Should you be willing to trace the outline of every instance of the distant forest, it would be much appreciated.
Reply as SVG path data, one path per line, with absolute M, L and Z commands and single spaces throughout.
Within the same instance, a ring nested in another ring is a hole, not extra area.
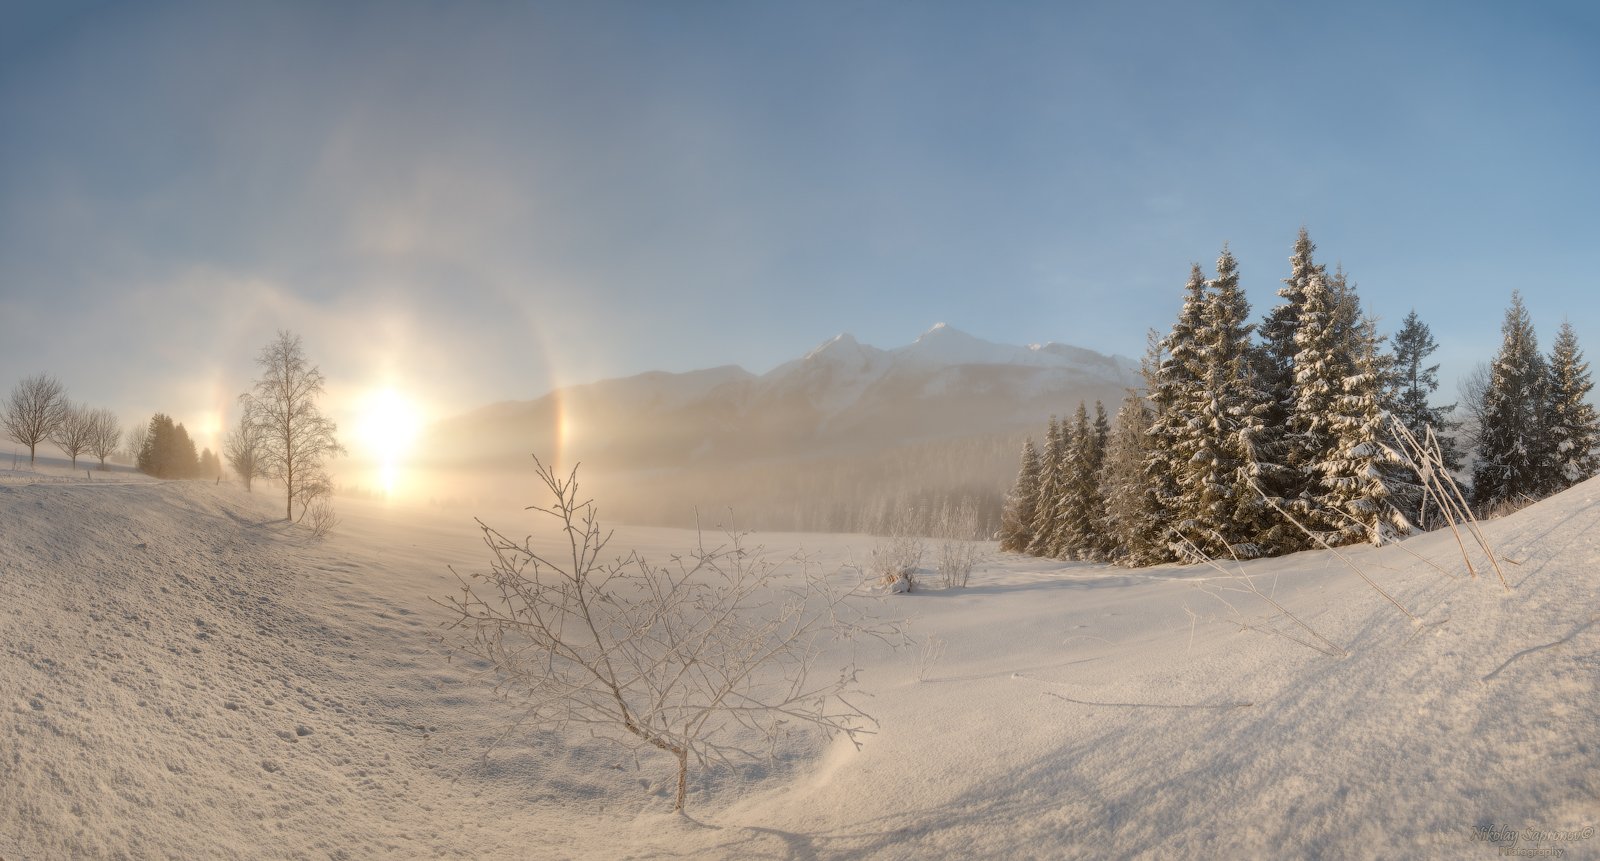
M 999 528 L 1003 503 L 1018 449 L 1026 433 L 1018 431 L 909 442 L 891 448 L 805 458 L 745 462 L 730 466 L 702 463 L 687 469 L 606 471 L 603 461 L 585 462 L 580 475 L 585 495 L 602 500 L 602 513 L 608 522 L 684 527 L 716 526 L 785 531 L 886 534 L 908 530 L 931 535 L 943 511 L 966 507 L 975 512 L 974 538 L 991 538 Z M 525 506 L 525 486 L 506 482 L 504 470 L 496 470 L 477 481 L 453 472 L 447 484 L 455 490 L 428 499 L 433 505 L 468 508 Z

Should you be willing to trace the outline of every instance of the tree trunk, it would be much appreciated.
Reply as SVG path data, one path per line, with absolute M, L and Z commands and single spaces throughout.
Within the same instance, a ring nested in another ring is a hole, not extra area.
M 674 810 L 680 813 L 684 810 L 685 803 L 687 776 L 687 760 L 688 750 L 686 748 L 677 752 L 679 765 L 675 805 Z

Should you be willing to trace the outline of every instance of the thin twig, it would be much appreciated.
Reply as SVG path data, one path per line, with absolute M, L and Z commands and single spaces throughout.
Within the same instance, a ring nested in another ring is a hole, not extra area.
M 1430 566 L 1440 573 L 1453 579 L 1457 577 L 1436 563 L 1420 555 L 1406 546 L 1404 541 L 1396 541 L 1393 545 L 1403 550 L 1414 558 Z M 1352 522 L 1360 526 L 1360 521 L 1350 515 L 1342 510 L 1335 509 L 1340 514 Z
M 1326 649 L 1317 648 L 1275 629 L 1268 630 L 1331 656 L 1347 656 L 1348 652 L 1325 638 L 1272 597 L 1261 592 L 1241 569 L 1237 574 L 1228 571 L 1208 556 L 1186 537 L 1172 530 L 1170 531 L 1185 543 L 1207 565 L 1235 581 L 1244 583 L 1248 592 L 1255 595 L 1270 604 L 1281 613 L 1306 631 L 1313 637 L 1325 644 Z M 1224 600 L 1231 609 L 1232 605 Z M 1247 629 L 1252 626 L 1244 625 Z M 1242 620 L 1243 614 L 1239 613 Z

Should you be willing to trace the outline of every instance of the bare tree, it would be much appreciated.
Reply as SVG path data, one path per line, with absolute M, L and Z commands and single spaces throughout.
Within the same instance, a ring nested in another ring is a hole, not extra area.
M 224 455 L 228 463 L 243 480 L 247 492 L 251 490 L 253 479 L 264 475 L 264 440 L 260 427 L 252 423 L 247 410 L 235 428 L 226 435 L 223 444 Z
M 69 401 L 64 409 L 61 420 L 49 437 L 50 441 L 71 458 L 71 467 L 75 469 L 77 457 L 89 449 L 93 431 L 93 414 L 87 407 L 79 404 L 73 404 Z
M 128 430 L 125 436 L 123 453 L 130 463 L 137 463 L 148 442 L 149 432 L 148 426 L 144 424 L 138 424 Z
M 30 449 L 30 466 L 34 464 L 37 445 L 51 438 L 64 419 L 68 407 L 63 385 L 48 374 L 40 374 L 24 379 L 16 385 L 0 413 L 0 422 L 9 437 Z
M 263 442 L 261 463 L 263 475 L 284 481 L 286 496 L 286 519 L 295 520 L 295 506 L 298 501 L 302 517 L 311 502 L 326 494 L 329 485 L 322 467 L 327 459 L 345 451 L 336 439 L 337 425 L 321 413 L 316 400 L 323 392 L 325 381 L 319 369 L 307 362 L 299 336 L 280 329 L 275 339 L 263 347 L 256 360 L 262 374 L 253 384 L 253 390 L 239 396 L 245 408 L 245 421 L 259 430 Z
M 1485 396 L 1488 389 L 1491 375 L 1491 366 L 1486 362 L 1481 362 L 1459 380 L 1459 401 L 1463 416 L 1461 425 L 1462 434 L 1469 449 L 1476 451 L 1479 445 L 1485 410 Z
M 864 588 L 835 589 L 810 565 L 784 575 L 757 550 L 745 549 L 737 537 L 710 549 L 704 543 L 663 567 L 632 554 L 613 562 L 600 561 L 611 535 L 601 530 L 592 501 L 580 502 L 575 470 L 564 479 L 535 459 L 539 477 L 554 499 L 550 508 L 532 507 L 554 521 L 566 546 L 548 557 L 527 538 L 517 542 L 479 521 L 491 558 L 490 572 L 461 576 L 461 592 L 440 603 L 452 612 L 453 649 L 491 663 L 500 693 L 523 713 L 516 724 L 555 729 L 579 728 L 636 750 L 655 748 L 677 760 L 676 811 L 684 808 L 690 759 L 702 768 L 774 753 L 785 733 L 807 727 L 857 740 L 872 719 L 847 698 L 856 678 L 853 665 L 812 677 L 823 646 L 838 637 L 899 636 L 895 626 L 880 626 L 860 612 L 854 599 Z
M 105 469 L 105 460 L 116 453 L 121 440 L 122 432 L 120 421 L 111 409 L 99 408 L 91 411 L 91 427 L 88 451 L 99 459 L 99 469 Z

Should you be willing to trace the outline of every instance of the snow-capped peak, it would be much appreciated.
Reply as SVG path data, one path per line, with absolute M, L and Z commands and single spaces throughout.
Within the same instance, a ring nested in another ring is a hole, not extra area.
M 827 355 L 837 355 L 847 353 L 860 353 L 861 345 L 854 336 L 849 333 L 841 333 L 808 352 L 804 357 L 804 360 L 811 360 Z
M 891 351 L 898 355 L 925 363 L 940 365 L 1013 363 L 1019 348 L 989 342 L 953 328 L 944 323 L 938 323 L 920 335 L 912 344 Z

